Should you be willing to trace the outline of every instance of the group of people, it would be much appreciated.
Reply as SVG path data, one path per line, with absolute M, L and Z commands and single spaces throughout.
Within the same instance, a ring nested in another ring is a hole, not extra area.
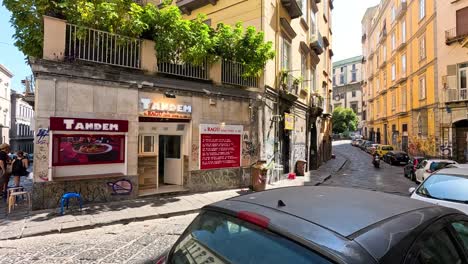
M 9 181 L 11 176 L 13 176 L 14 182 L 14 187 L 20 187 L 20 176 L 28 176 L 29 172 L 28 173 L 29 161 L 25 156 L 23 151 L 18 151 L 15 158 L 13 160 L 9 157 L 8 153 L 10 153 L 10 146 L 5 143 L 0 144 L 0 189 L 2 190 L 2 194 L 6 193 L 8 186 Z

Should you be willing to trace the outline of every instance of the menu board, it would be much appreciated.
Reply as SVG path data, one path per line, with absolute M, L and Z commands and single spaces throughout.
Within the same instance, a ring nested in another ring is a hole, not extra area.
M 241 142 L 242 126 L 232 126 L 210 125 L 200 125 L 200 169 L 204 170 L 209 169 L 240 167 L 241 161 Z

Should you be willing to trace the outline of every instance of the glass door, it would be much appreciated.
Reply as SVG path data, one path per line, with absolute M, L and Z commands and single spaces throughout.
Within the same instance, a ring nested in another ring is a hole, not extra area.
M 468 93 L 467 95 L 468 88 L 467 79 L 468 65 L 464 64 L 459 68 L 459 100 L 467 100 L 468 98 Z
M 175 135 L 159 135 L 159 158 L 158 179 L 159 185 L 165 184 L 169 184 L 182 185 L 182 169 L 181 146 L 181 136 Z

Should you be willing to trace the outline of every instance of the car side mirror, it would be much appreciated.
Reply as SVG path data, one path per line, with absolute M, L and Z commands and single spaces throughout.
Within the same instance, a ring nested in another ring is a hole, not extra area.
M 408 188 L 410 189 L 408 190 L 411 195 L 416 189 L 415 187 L 410 187 L 412 188 Z

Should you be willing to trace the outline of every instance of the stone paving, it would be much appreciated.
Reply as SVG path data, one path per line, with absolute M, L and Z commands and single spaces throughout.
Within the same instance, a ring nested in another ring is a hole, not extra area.
M 84 207 L 81 212 L 77 208 L 73 208 L 63 216 L 58 215 L 58 210 L 28 211 L 24 206 L 9 215 L 5 214 L 4 203 L 0 221 L 0 240 L 21 238 L 49 234 L 70 232 L 121 223 L 127 223 L 187 214 L 197 212 L 204 206 L 222 200 L 251 192 L 246 189 L 238 189 L 204 193 L 187 194 L 178 196 L 165 196 L 151 197 L 101 204 L 92 204 Z M 302 177 L 298 177 L 294 180 L 283 180 L 267 186 L 268 189 L 293 186 L 310 185 L 319 185 L 325 182 L 332 174 L 337 172 L 346 163 L 346 159 L 338 153 L 337 158 L 324 164 L 317 170 L 311 171 Z
M 403 166 L 392 166 L 382 161 L 380 168 L 375 168 L 372 164 L 372 156 L 356 147 L 351 146 L 349 141 L 337 141 L 334 146 L 334 152 L 342 156 L 348 161 L 339 173 L 335 174 L 332 178 L 325 182 L 324 185 L 333 186 L 340 186 L 378 191 L 405 196 L 409 196 L 408 188 L 415 187 L 418 185 L 403 176 Z

